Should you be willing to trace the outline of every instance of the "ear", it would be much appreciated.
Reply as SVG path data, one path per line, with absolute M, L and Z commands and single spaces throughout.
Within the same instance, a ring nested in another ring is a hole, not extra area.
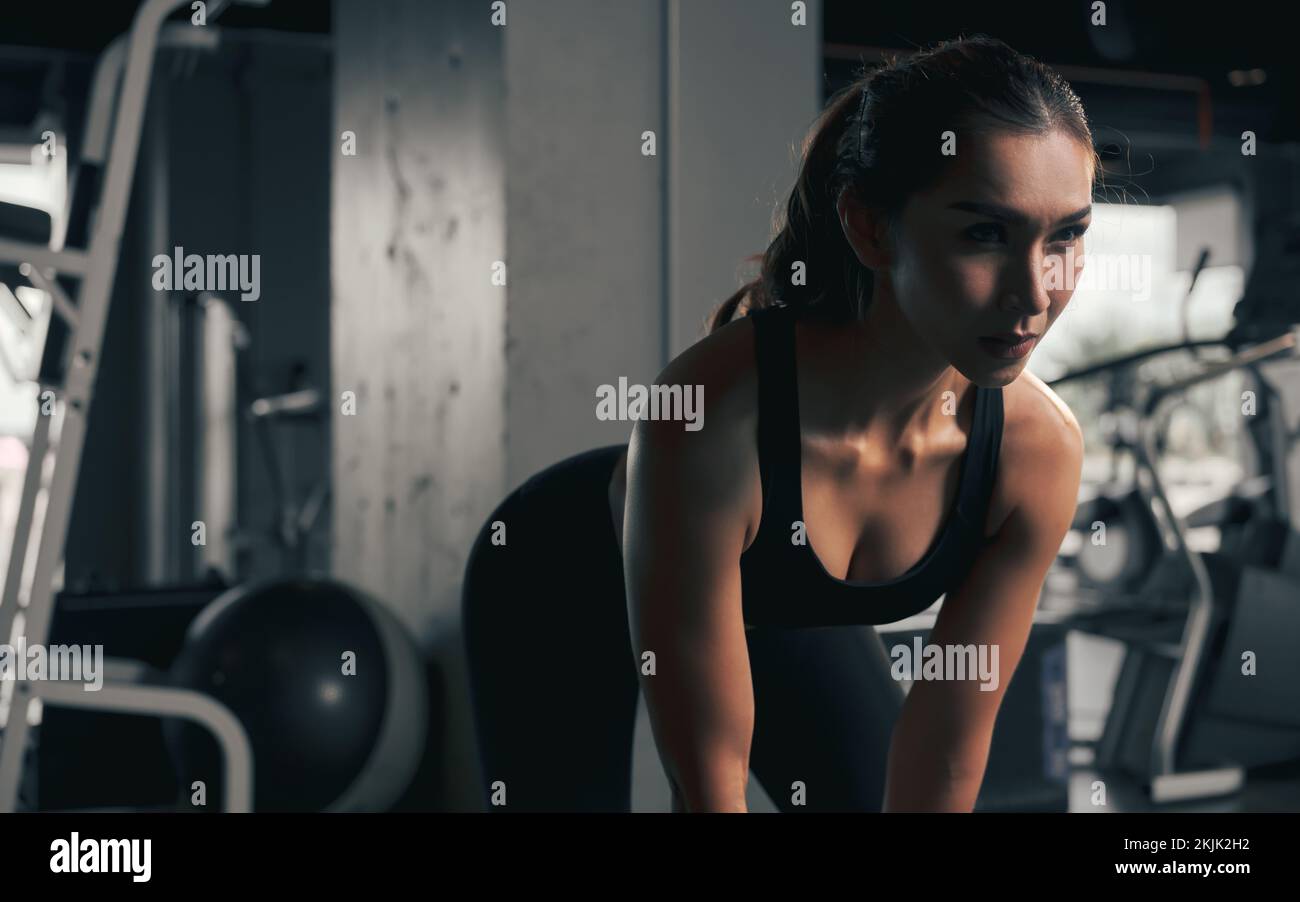
M 863 204 L 852 191 L 843 191 L 837 204 L 837 213 L 845 236 L 860 263 L 867 268 L 874 270 L 885 268 L 891 265 L 893 257 L 892 237 L 889 232 L 888 221 L 884 208 L 878 205 Z

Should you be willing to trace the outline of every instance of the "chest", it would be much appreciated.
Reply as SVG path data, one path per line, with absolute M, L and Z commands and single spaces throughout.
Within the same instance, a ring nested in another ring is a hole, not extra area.
M 960 491 L 965 440 L 960 436 L 926 452 L 888 451 L 803 439 L 801 472 L 802 514 L 808 544 L 826 572 L 841 580 L 875 582 L 893 580 L 905 574 L 922 561 L 949 525 Z M 995 490 L 984 532 L 991 535 L 1000 520 Z

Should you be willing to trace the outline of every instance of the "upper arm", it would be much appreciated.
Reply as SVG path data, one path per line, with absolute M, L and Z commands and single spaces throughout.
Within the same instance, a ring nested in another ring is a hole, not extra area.
M 755 453 L 726 411 L 727 397 L 717 397 L 705 419 L 708 428 L 691 433 L 679 421 L 637 421 L 629 444 L 623 549 L 630 629 L 654 736 L 667 772 L 693 808 L 743 804 L 754 718 L 753 694 L 742 614 L 739 560 L 747 535 L 752 497 L 748 482 L 756 473 L 746 462 Z M 657 382 L 671 382 L 672 365 Z M 709 384 L 705 385 L 705 404 L 709 404 Z
M 942 764 L 955 774 L 982 774 L 998 708 L 1027 643 L 1043 582 L 1074 516 L 1083 454 L 1082 434 L 1072 415 L 1057 401 L 1020 427 L 1017 438 L 1005 443 L 999 474 L 1012 501 L 1009 512 L 958 588 L 946 597 L 928 641 L 943 648 L 971 645 L 986 649 L 996 680 L 917 681 L 910 690 L 899 724 L 906 722 L 928 736 L 927 748 L 942 756 Z

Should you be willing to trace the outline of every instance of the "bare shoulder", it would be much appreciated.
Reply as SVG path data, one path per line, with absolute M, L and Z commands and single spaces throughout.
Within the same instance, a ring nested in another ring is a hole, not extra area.
M 671 383 L 693 380 L 698 383 L 711 385 L 718 390 L 720 400 L 729 399 L 742 400 L 746 388 L 752 388 L 756 378 L 753 324 L 749 315 L 735 319 L 713 332 L 703 336 L 676 356 L 664 369 L 656 381 Z
M 754 533 L 761 508 L 761 484 L 755 438 L 757 425 L 757 378 L 753 323 L 748 316 L 734 320 L 698 340 L 667 364 L 654 380 L 656 385 L 690 387 L 701 399 L 702 412 L 697 430 L 686 430 L 682 422 L 641 420 L 634 424 L 627 460 L 621 464 L 610 493 L 622 492 L 653 459 L 656 470 L 667 466 L 673 482 L 697 504 L 736 511 L 746 521 L 747 533 Z
M 1010 440 L 1010 451 L 1042 451 L 1054 448 L 1063 451 L 1076 446 L 1082 450 L 1082 433 L 1075 415 L 1060 397 L 1044 382 L 1032 372 L 1025 370 L 1016 380 L 1004 389 L 1006 439 Z M 1004 451 L 1009 447 L 1004 439 Z
M 1014 382 L 1004 388 L 1004 418 L 1003 439 L 999 462 L 995 508 L 1004 516 L 1018 510 L 1053 523 L 1072 517 L 1077 495 L 1083 457 L 1083 434 L 1075 415 L 1053 390 L 1032 372 L 1025 370 Z
M 698 340 L 671 360 L 654 379 L 654 385 L 679 386 L 698 391 L 703 409 L 698 429 L 683 430 L 683 424 L 670 421 L 642 420 L 635 424 L 634 439 L 651 440 L 662 447 L 673 447 L 693 455 L 723 456 L 719 463 L 731 467 L 743 462 L 732 458 L 728 452 L 739 451 L 738 445 L 753 444 L 752 430 L 757 422 L 757 374 L 752 321 L 746 316 L 731 322 Z

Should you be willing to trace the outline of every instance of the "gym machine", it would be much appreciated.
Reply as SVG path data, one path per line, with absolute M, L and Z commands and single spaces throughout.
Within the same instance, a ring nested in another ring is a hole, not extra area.
M 220 45 L 220 31 L 211 26 L 168 25 L 165 20 L 188 3 L 183 0 L 146 0 L 137 12 L 130 31 L 109 44 L 96 66 L 86 118 L 83 152 L 72 181 L 66 240 L 63 250 L 51 250 L 48 236 L 28 228 L 0 237 L 0 266 L 16 267 L 22 276 L 52 299 L 53 307 L 39 373 L 38 413 L 0 609 L 0 644 L 44 645 L 48 637 L 57 574 L 63 558 L 115 273 L 155 59 L 160 48 L 211 51 Z M 223 804 L 226 811 L 249 811 L 252 798 L 252 754 L 247 732 L 229 708 L 203 693 L 148 683 L 138 661 L 105 660 L 105 682 L 97 692 L 68 681 L 0 680 L 0 813 L 16 810 L 26 756 L 32 704 L 187 719 L 209 730 L 218 741 L 224 767 Z M 207 16 L 213 22 L 229 5 L 265 6 L 270 0 L 209 0 Z M 31 533 L 35 532 L 35 566 L 27 592 L 22 592 Z M 34 528 L 37 495 L 46 492 L 45 513 L 38 527 Z M 47 451 L 55 457 L 48 487 L 41 484 Z
M 1273 304 L 1264 318 L 1250 300 L 1259 293 L 1258 280 L 1235 310 L 1237 326 L 1224 338 L 1163 344 L 1070 373 L 1050 383 L 1055 386 L 1092 377 L 1108 379 L 1108 442 L 1116 454 L 1132 459 L 1132 480 L 1079 504 L 1073 526 L 1085 539 L 1072 563 L 1083 587 L 1095 590 L 1104 599 L 1073 620 L 1073 627 L 1123 640 L 1128 646 L 1097 757 L 1098 769 L 1119 768 L 1139 777 L 1157 804 L 1231 794 L 1243 786 L 1247 766 L 1300 756 L 1300 723 L 1289 724 L 1285 715 L 1272 724 L 1225 720 L 1212 725 L 1206 705 L 1218 698 L 1220 711 L 1231 692 L 1221 684 L 1238 664 L 1229 658 L 1216 673 L 1214 664 L 1233 629 L 1249 606 L 1272 605 L 1270 581 L 1296 535 L 1288 491 L 1287 452 L 1293 441 L 1285 415 L 1285 398 L 1261 371 L 1261 364 L 1296 357 L 1299 332 L 1294 311 Z M 1257 386 L 1258 408 L 1247 429 L 1261 474 L 1242 483 L 1228 498 L 1206 505 L 1181 520 L 1172 510 L 1158 466 L 1162 414 L 1191 388 L 1234 372 L 1248 372 Z M 1152 383 L 1140 380 L 1135 369 L 1146 360 L 1176 352 L 1196 354 L 1194 373 Z M 1218 552 L 1202 554 L 1189 547 L 1188 528 L 1218 526 L 1223 537 Z M 1292 596 L 1290 607 L 1271 606 L 1272 613 L 1300 626 L 1300 609 Z M 1271 669 L 1288 668 L 1287 655 L 1270 655 Z M 1284 706 L 1295 691 L 1273 682 Z M 1227 350 L 1224 359 L 1206 359 L 1209 347 Z M 1236 743 L 1224 737 L 1235 730 L 1251 738 Z M 1104 527 L 1104 545 L 1089 539 Z M 1300 574 L 1290 574 L 1291 585 L 1300 587 Z M 1269 625 L 1285 631 L 1285 621 Z

